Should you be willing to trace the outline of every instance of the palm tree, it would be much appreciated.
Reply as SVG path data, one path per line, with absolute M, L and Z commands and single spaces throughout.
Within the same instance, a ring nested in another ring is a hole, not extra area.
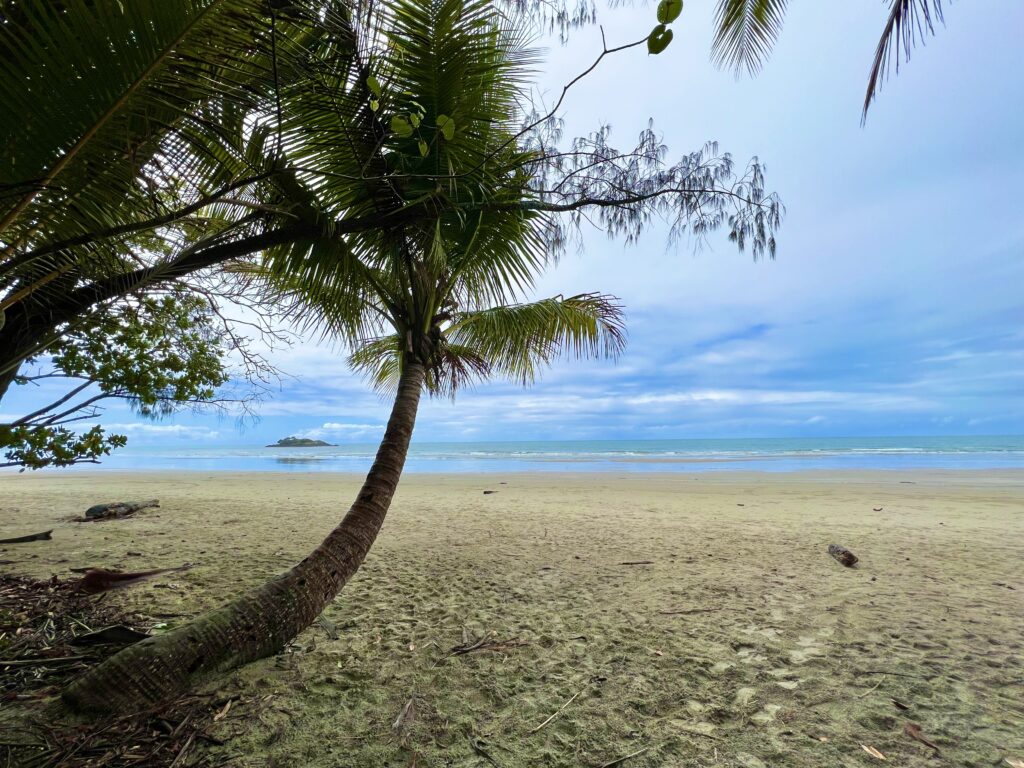
M 719 0 L 716 12 L 716 28 L 711 57 L 718 65 L 753 74 L 759 71 L 781 32 L 788 0 Z M 889 0 L 890 7 L 872 62 L 863 106 L 862 119 L 866 119 L 868 110 L 893 66 L 898 71 L 901 56 L 909 62 L 911 50 L 929 34 L 935 34 L 935 22 L 943 21 L 943 0 Z
M 133 0 L 129 3 L 88 0 L 25 0 L 0 7 L 0 104 L 0 140 L 4 161 L 0 165 L 0 398 L 24 359 L 53 342 L 55 329 L 160 277 L 174 277 L 203 265 L 204 246 L 222 248 L 251 237 L 272 243 L 282 223 L 253 215 L 251 189 L 272 177 L 272 153 L 261 151 L 266 131 L 244 129 L 244 118 L 271 97 L 274 82 L 271 51 L 277 35 L 288 35 L 296 23 L 255 0 Z M 182 254 L 183 239 L 191 246 Z
M 287 306 L 295 320 L 350 347 L 352 365 L 395 400 L 374 464 L 346 515 L 315 551 L 283 575 L 184 626 L 124 650 L 84 675 L 64 692 L 64 701 L 76 710 L 92 713 L 127 710 L 181 691 L 201 676 L 274 653 L 317 617 L 359 567 L 379 532 L 402 471 L 421 395 L 452 396 L 469 383 L 503 375 L 526 384 L 558 354 L 616 356 L 623 344 L 622 311 L 613 297 L 595 293 L 525 302 L 535 279 L 564 245 L 566 229 L 555 216 L 579 217 L 586 209 L 611 232 L 635 238 L 655 215 L 666 215 L 675 233 L 687 226 L 699 235 L 724 225 L 740 246 L 751 241 L 755 254 L 771 250 L 781 208 L 774 196 L 765 194 L 758 164 L 737 181 L 730 158 L 712 146 L 667 166 L 663 148 L 649 128 L 634 151 L 620 153 L 608 145 L 606 129 L 577 140 L 564 152 L 553 145 L 558 127 L 551 117 L 532 114 L 524 91 L 535 57 L 519 24 L 495 13 L 489 0 L 397 0 L 350 10 L 339 4 L 322 17 L 317 39 L 304 41 L 309 71 L 302 87 L 281 88 L 276 127 L 287 172 L 277 179 L 291 214 L 340 234 L 279 245 L 233 268 Z M 389 225 L 350 232 L 344 222 L 375 217 Z

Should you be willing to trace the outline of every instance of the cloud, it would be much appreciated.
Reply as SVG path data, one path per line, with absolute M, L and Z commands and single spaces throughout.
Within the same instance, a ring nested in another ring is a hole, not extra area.
M 100 423 L 108 433 L 123 433 L 131 437 L 149 438 L 154 437 L 186 440 L 218 440 L 221 436 L 220 431 L 212 429 L 204 425 L 158 424 L 153 424 L 141 422 L 117 423 Z
M 378 437 L 385 428 L 384 424 L 327 422 L 318 427 L 304 430 L 298 433 L 299 437 L 318 439 L 329 438 L 342 439 L 349 439 L 369 437 Z

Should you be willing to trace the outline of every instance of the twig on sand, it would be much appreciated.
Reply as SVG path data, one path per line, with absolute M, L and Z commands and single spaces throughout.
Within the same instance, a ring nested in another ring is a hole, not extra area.
M 487 635 L 477 641 L 453 647 L 445 658 L 481 651 L 490 651 L 499 652 L 513 648 L 528 645 L 528 642 L 516 638 L 512 638 L 507 640 L 489 640 Z
M 924 679 L 930 679 L 935 676 L 921 675 L 918 674 L 902 673 L 889 670 L 859 670 L 856 674 L 864 675 L 871 674 L 875 674 L 890 675 L 902 677 Z
M 484 742 L 478 739 L 471 737 L 469 740 L 472 750 L 485 759 L 496 768 L 500 768 L 499 764 L 484 747 Z
M 932 749 L 937 756 L 941 751 L 939 747 L 924 736 L 921 727 L 916 723 L 908 721 L 904 727 L 904 734 L 909 737 L 919 742 Z
M 42 532 L 23 536 L 4 539 L 0 539 L 0 544 L 28 543 L 33 541 L 52 540 L 52 529 Z
M 649 746 L 629 754 L 615 759 L 602 765 L 601 768 L 610 768 L 621 764 L 625 761 L 643 754 L 652 749 Z
M 78 661 L 87 658 L 84 656 L 69 656 L 67 657 L 37 657 L 7 660 L 0 660 L 0 667 L 27 666 L 34 666 L 43 665 L 51 663 L 64 663 Z
M 196 733 L 192 732 L 188 737 L 184 745 L 174 760 L 171 764 L 170 768 L 174 768 L 180 764 L 183 764 L 184 760 L 195 741 Z
M 872 687 L 863 693 L 858 695 L 858 698 L 864 698 L 874 691 L 883 683 L 885 679 L 885 675 L 884 673 L 877 683 Z
M 529 732 L 531 734 L 536 733 L 553 720 L 587 689 L 586 687 L 576 693 L 568 700 L 554 713 L 539 725 Z
M 658 611 L 658 615 L 683 615 L 714 612 L 722 609 L 718 608 L 695 608 L 691 609 L 671 610 Z
M 629 561 L 621 562 L 620 565 L 627 566 L 641 565 L 645 565 L 654 564 L 655 561 L 643 560 L 641 561 Z

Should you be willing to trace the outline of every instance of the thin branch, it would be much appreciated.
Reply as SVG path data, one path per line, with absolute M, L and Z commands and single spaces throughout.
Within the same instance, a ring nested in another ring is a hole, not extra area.
M 52 426 L 61 419 L 72 414 L 82 410 L 88 407 L 94 403 L 104 399 L 115 397 L 115 395 L 107 393 L 100 393 L 85 400 L 66 410 L 47 419 L 41 423 L 41 426 Z
M 93 382 L 88 380 L 54 402 L 11 423 L 14 426 L 20 426 L 29 424 L 32 420 L 49 412 L 61 406 L 73 398 L 78 394 L 90 386 Z
M 239 180 L 230 184 L 215 192 L 203 196 L 191 204 L 171 212 L 139 222 L 129 223 L 55 242 L 15 256 L 10 250 L 0 258 L 0 265 L 9 259 L 14 260 L 4 268 L 9 272 L 39 257 L 82 245 L 88 244 L 100 239 L 106 239 L 151 229 L 170 224 L 216 202 L 233 202 L 240 205 L 242 201 L 232 201 L 220 200 L 225 196 L 243 187 L 269 178 L 279 171 L 272 171 Z

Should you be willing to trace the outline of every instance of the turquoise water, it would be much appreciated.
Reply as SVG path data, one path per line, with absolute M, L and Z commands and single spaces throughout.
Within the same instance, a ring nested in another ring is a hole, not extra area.
M 934 437 L 703 439 L 670 440 L 413 443 L 407 464 L 407 472 L 509 472 L 524 471 L 565 472 L 697 472 L 748 471 L 783 472 L 803 470 L 872 469 L 894 470 L 921 469 L 1024 469 L 1024 437 Z M 323 448 L 269 448 L 253 446 L 193 448 L 124 448 L 98 466 L 86 465 L 81 469 L 130 470 L 365 472 L 377 447 L 374 443 Z

